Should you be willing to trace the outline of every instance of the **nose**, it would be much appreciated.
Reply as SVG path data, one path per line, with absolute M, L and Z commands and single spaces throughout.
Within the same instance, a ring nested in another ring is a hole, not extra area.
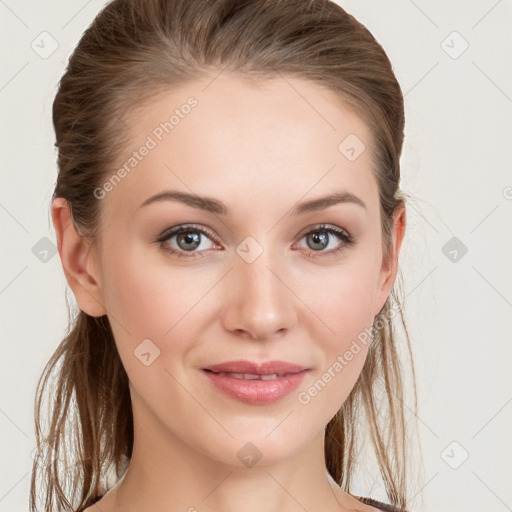
M 234 262 L 234 267 L 224 281 L 223 298 L 224 308 L 222 314 L 222 319 L 225 329 L 244 337 L 262 341 L 280 335 L 293 328 L 297 320 L 297 304 L 298 300 L 293 290 L 293 283 L 289 283 L 291 274 L 285 270 L 286 266 L 284 260 L 272 257 L 269 251 L 265 249 L 253 262 L 237 255 Z

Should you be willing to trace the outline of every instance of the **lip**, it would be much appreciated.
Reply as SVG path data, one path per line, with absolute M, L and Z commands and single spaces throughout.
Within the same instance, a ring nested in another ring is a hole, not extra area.
M 260 363 L 244 360 L 238 360 L 234 361 L 229 361 L 203 368 L 215 372 L 246 373 L 264 375 L 270 375 L 276 373 L 281 373 L 292 374 L 302 372 L 308 368 L 296 364 L 278 360 L 269 361 Z
M 262 405 L 274 403 L 288 395 L 299 386 L 309 369 L 296 364 L 279 361 L 268 361 L 260 364 L 244 360 L 240 361 L 231 361 L 201 369 L 205 375 L 214 386 L 228 396 L 242 402 L 253 405 Z M 254 379 L 243 379 L 221 374 L 217 372 L 242 373 L 260 375 L 285 374 L 268 380 Z

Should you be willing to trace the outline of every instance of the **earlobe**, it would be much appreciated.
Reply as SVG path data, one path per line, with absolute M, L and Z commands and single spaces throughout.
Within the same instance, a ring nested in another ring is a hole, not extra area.
M 376 309 L 374 312 L 374 317 L 378 314 L 384 305 L 391 292 L 395 281 L 398 268 L 398 261 L 401 247 L 405 233 L 406 221 L 406 214 L 405 205 L 398 206 L 394 212 L 393 219 L 392 240 L 390 243 L 390 251 L 387 260 L 383 264 L 379 276 L 379 281 L 377 291 Z
M 91 316 L 98 317 L 106 314 L 100 280 L 95 263 L 95 254 L 91 249 L 90 242 L 81 236 L 72 221 L 70 209 L 67 200 L 61 197 L 55 197 L 52 203 L 52 218 L 57 237 L 57 245 L 64 273 L 67 281 L 74 294 L 77 303 L 80 309 Z

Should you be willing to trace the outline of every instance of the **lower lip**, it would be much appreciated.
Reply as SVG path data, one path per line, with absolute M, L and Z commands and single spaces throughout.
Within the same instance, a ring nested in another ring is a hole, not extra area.
M 290 374 L 270 380 L 262 380 L 258 379 L 250 380 L 236 378 L 225 375 L 220 375 L 210 371 L 202 370 L 205 374 L 218 389 L 230 397 L 245 403 L 253 405 L 260 405 L 274 403 L 288 395 L 300 385 L 308 369 L 298 373 Z

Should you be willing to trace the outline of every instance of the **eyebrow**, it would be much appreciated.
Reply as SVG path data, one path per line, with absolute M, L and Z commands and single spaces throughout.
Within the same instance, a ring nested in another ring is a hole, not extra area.
M 230 211 L 222 201 L 208 197 L 203 197 L 183 192 L 165 190 L 150 197 L 143 202 L 139 208 L 144 207 L 157 202 L 166 201 L 175 201 L 183 203 L 191 207 L 196 208 L 220 215 L 227 215 Z M 349 203 L 356 204 L 367 210 L 366 204 L 358 197 L 347 191 L 340 191 L 323 197 L 306 201 L 296 205 L 292 210 L 292 215 L 299 215 L 327 208 L 336 204 Z

